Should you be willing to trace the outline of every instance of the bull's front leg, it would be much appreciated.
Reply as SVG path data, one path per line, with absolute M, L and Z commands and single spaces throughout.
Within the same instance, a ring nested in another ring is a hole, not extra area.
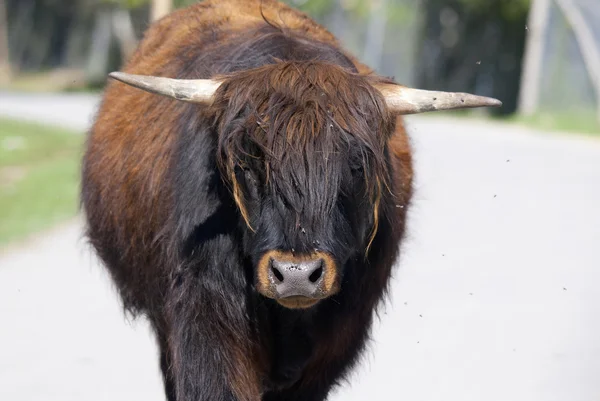
M 221 272 L 192 272 L 179 277 L 169 296 L 170 301 L 167 307 L 169 326 L 167 340 L 168 357 L 176 401 L 261 401 L 261 392 L 259 373 L 260 369 L 256 366 L 251 330 L 246 311 L 245 293 L 241 281 L 236 287 L 236 281 L 229 277 L 223 277 Z

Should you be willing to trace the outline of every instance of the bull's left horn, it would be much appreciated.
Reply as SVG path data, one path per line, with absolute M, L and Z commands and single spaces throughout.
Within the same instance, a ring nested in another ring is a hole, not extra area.
M 192 103 L 212 103 L 215 93 L 222 82 L 208 79 L 201 79 L 193 80 L 177 79 L 149 76 L 137 75 L 120 72 L 113 72 L 108 75 L 112 78 L 137 88 L 153 93 Z
M 376 87 L 378 88 L 384 96 L 389 109 L 400 114 L 414 114 L 435 111 L 482 107 L 502 107 L 502 102 L 493 98 L 478 96 L 471 94 L 422 90 L 404 87 L 397 85 L 380 85 Z

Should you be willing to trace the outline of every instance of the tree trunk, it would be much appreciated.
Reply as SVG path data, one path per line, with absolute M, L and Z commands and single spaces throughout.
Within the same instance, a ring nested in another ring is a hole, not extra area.
M 12 25 L 11 30 L 11 35 L 12 39 L 10 43 L 11 49 L 11 66 L 13 69 L 13 73 L 19 73 L 23 66 L 26 54 L 28 50 L 28 44 L 32 43 L 35 39 L 34 31 L 31 22 L 34 18 L 35 12 L 35 3 L 31 2 L 20 2 L 16 7 L 16 11 L 11 12 L 11 21 Z
M 377 71 L 380 70 L 384 48 L 385 34 L 387 19 L 386 11 L 387 7 L 387 0 L 371 0 L 370 15 L 367 32 L 364 53 L 365 62 L 372 68 Z
M 526 43 L 525 55 L 523 61 L 523 72 L 519 97 L 519 103 L 518 110 L 520 114 L 528 116 L 535 114 L 538 110 L 540 93 L 541 79 L 543 64 L 543 58 L 546 40 L 547 27 L 549 18 L 550 0 L 533 0 L 529 16 L 527 28 L 528 32 Z
M 0 83 L 5 83 L 11 80 L 11 69 L 9 52 L 8 33 L 8 27 L 6 13 L 6 7 L 5 0 L 0 0 Z
M 346 38 L 346 18 L 344 9 L 339 1 L 334 1 L 332 7 L 332 11 L 326 23 L 327 26 L 330 27 L 331 32 L 337 37 Z
M 574 33 L 583 57 L 584 62 L 594 89 L 596 96 L 596 101 L 597 119 L 600 123 L 600 52 L 597 47 L 592 30 L 581 13 L 579 9 L 575 6 L 571 0 L 556 0 L 557 4 L 565 16 L 570 26 Z
M 122 60 L 124 64 L 132 56 L 138 44 L 133 25 L 130 12 L 124 9 L 114 9 L 112 15 L 112 24 L 114 33 L 120 47 Z
M 38 71 L 45 67 L 51 53 L 52 39 L 55 27 L 58 22 L 54 15 L 50 14 L 45 14 L 35 19 L 33 24 L 34 28 L 33 40 L 28 47 L 28 57 L 27 64 L 28 68 L 34 71 Z
M 65 64 L 71 66 L 75 66 L 79 68 L 85 67 L 85 63 L 88 56 L 87 52 L 88 42 L 94 30 L 90 27 L 92 22 L 94 21 L 93 17 L 87 14 L 81 13 L 81 17 L 74 20 L 71 26 L 67 41 L 66 48 Z
M 151 21 L 155 21 L 163 17 L 168 14 L 172 10 L 173 6 L 173 0 L 152 0 L 151 13 Z
M 86 70 L 87 80 L 95 84 L 103 81 L 107 72 L 109 66 L 112 37 L 112 10 L 105 8 L 100 8 L 96 13 L 96 19 L 92 39 L 91 47 Z

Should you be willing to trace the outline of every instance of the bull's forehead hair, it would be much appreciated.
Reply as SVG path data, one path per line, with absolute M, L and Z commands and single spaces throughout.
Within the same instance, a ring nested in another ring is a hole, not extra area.
M 225 79 L 214 104 L 219 114 L 219 154 L 222 165 L 228 169 L 231 178 L 235 166 L 255 165 L 259 160 L 267 175 L 280 180 L 270 180 L 273 189 L 287 198 L 295 208 L 301 208 L 310 200 L 311 207 L 326 208 L 331 207 L 348 165 L 362 168 L 369 179 L 368 188 L 372 194 L 381 183 L 387 181 L 384 145 L 393 128 L 392 119 L 387 111 L 383 97 L 371 84 L 377 78 L 361 76 L 334 65 L 318 62 L 289 62 L 281 62 L 233 75 Z

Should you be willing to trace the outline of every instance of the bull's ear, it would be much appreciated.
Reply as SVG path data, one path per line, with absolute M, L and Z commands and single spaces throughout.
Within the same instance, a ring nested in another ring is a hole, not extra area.
M 111 72 L 109 76 L 124 83 L 149 92 L 169 97 L 186 102 L 195 103 L 210 104 L 213 102 L 215 94 L 221 83 L 220 81 L 205 79 L 190 80 L 138 75 L 131 74 L 120 72 Z
M 470 94 L 449 92 L 431 91 L 409 88 L 398 85 L 390 84 L 379 84 L 375 86 L 383 95 L 390 110 L 399 114 L 413 114 L 436 111 L 471 108 L 484 107 L 502 107 L 502 102 L 493 98 L 478 96 Z

